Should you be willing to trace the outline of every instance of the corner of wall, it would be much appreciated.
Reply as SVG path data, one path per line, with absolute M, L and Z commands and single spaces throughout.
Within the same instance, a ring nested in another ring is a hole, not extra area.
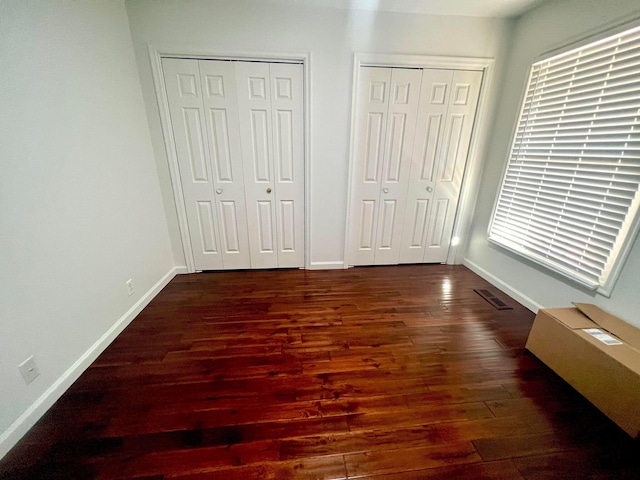
M 509 284 L 505 282 L 477 264 L 465 257 L 462 264 L 486 280 L 493 285 L 497 287 L 531 311 L 535 313 L 540 309 L 544 308 L 543 306 L 520 291 Z
M 155 297 L 178 273 L 187 273 L 181 271 L 181 267 L 174 267 L 164 275 L 126 312 L 88 349 L 3 433 L 0 436 L 0 459 L 4 457 L 82 374 L 96 359 Z

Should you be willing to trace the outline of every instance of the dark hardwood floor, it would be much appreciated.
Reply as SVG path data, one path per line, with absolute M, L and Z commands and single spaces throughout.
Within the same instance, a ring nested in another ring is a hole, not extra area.
M 495 288 L 462 266 L 421 265 L 415 266 L 358 268 L 345 271 L 310 271 L 296 270 L 207 273 L 176 277 L 96 361 L 0 464 L 0 478 L 279 479 L 322 479 L 365 478 L 370 480 L 415 479 L 640 479 L 640 447 L 523 348 L 534 315 L 502 293 L 501 297 L 514 309 L 498 311 L 474 292 L 473 288 Z

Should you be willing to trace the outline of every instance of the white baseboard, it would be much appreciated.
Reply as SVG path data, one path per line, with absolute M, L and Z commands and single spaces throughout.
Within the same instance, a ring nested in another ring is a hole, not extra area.
M 173 269 L 176 275 L 182 274 L 186 274 L 190 273 L 187 266 L 178 266 Z
M 530 310 L 535 313 L 540 309 L 544 308 L 544 307 L 520 291 L 514 288 L 467 258 L 464 257 L 463 264 L 475 273 L 503 291 Z
M 182 267 L 175 267 L 168 272 L 131 307 L 123 316 L 119 318 L 109 330 L 105 333 L 68 369 L 5 431 L 0 436 L 0 459 L 6 455 L 30 429 L 111 343 L 171 280 Z
M 318 270 L 339 269 L 344 269 L 345 267 L 343 261 L 325 261 L 321 262 L 310 262 L 310 270 Z

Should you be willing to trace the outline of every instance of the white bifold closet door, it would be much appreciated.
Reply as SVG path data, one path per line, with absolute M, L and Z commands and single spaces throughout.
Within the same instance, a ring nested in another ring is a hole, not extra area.
M 304 174 L 302 65 L 294 64 L 178 59 L 163 59 L 163 68 L 191 246 L 196 270 L 292 267 L 302 267 L 304 259 Z
M 356 107 L 356 129 L 350 222 L 350 264 L 361 265 L 434 262 L 446 262 L 474 121 L 483 72 L 433 69 L 410 69 L 362 67 L 360 71 Z
M 423 70 L 419 111 L 410 181 L 407 193 L 407 207 L 405 215 L 400 258 L 400 263 L 446 263 L 471 139 L 483 72 L 454 70 Z
M 351 240 L 355 242 L 351 258 L 354 265 L 381 264 L 397 264 L 399 260 L 399 250 L 409 174 L 419 95 L 421 71 L 414 69 L 362 68 L 360 75 L 360 85 L 358 89 L 357 134 L 355 148 L 357 162 L 353 187 L 354 200 L 351 216 Z
M 303 230 L 304 216 L 303 199 L 304 195 L 303 170 L 302 66 L 294 64 L 270 64 L 255 62 L 236 62 L 239 96 L 238 100 L 245 180 L 251 261 L 253 268 L 286 267 L 301 267 L 303 260 Z

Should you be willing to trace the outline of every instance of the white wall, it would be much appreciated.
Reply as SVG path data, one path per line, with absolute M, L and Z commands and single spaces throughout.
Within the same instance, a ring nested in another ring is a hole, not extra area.
M 640 5 L 637 0 L 559 0 L 547 2 L 521 17 L 515 26 L 512 45 L 488 150 L 485 161 L 484 171 L 466 256 L 465 263 L 511 293 L 516 295 L 531 308 L 568 306 L 572 300 L 595 303 L 635 325 L 640 326 L 640 242 L 636 241 L 625 267 L 610 298 L 604 297 L 580 288 L 572 283 L 487 242 L 487 229 L 510 146 L 511 138 L 517 117 L 529 67 L 535 57 L 621 23 L 640 17 Z
M 506 20 L 479 18 L 432 16 L 413 14 L 381 13 L 288 5 L 251 0 L 171 0 L 165 1 L 127 0 L 127 7 L 161 184 L 176 263 L 184 265 L 183 255 L 147 50 L 147 43 L 160 50 L 192 49 L 202 51 L 258 54 L 262 52 L 311 52 L 312 85 L 311 130 L 312 155 L 311 176 L 311 262 L 317 266 L 342 265 L 345 233 L 353 54 L 357 52 L 489 57 L 502 57 L 511 23 Z
M 7 0 L 0 2 L 0 254 L 0 457 L 65 389 L 136 311 L 134 307 L 157 282 L 171 278 L 173 261 L 125 8 L 121 1 L 73 1 Z M 19 375 L 17 365 L 33 353 L 42 374 L 28 386 Z M 136 293 L 128 297 L 124 282 L 132 277 Z M 112 327 L 116 330 L 103 337 Z

